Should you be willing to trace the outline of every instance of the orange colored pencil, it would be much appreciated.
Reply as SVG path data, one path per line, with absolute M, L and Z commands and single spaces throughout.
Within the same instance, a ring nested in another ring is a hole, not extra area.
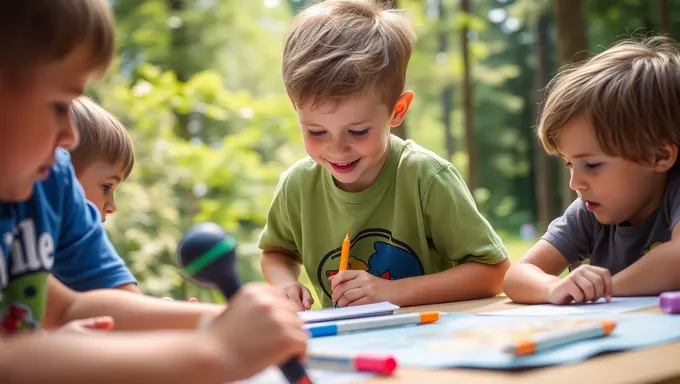
M 346 233 L 345 239 L 343 241 L 341 252 L 339 271 L 342 271 L 347 270 L 348 266 L 349 259 L 350 241 L 350 234 Z
M 349 261 L 350 239 L 350 233 L 348 232 L 344 238 L 341 250 L 340 263 L 338 272 L 347 270 Z M 338 304 L 334 301 L 333 306 L 334 308 L 338 308 Z

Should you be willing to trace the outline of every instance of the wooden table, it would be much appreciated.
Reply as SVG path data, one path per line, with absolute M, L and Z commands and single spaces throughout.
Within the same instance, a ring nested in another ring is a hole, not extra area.
M 508 383 L 541 384 L 568 383 L 572 384 L 647 383 L 680 383 L 680 341 L 661 346 L 597 356 L 580 363 L 548 367 L 519 371 L 510 371 L 471 369 L 424 370 L 408 369 L 398 369 L 394 376 L 387 378 L 377 378 L 369 380 L 367 384 L 407 383 L 428 384 L 440 383 L 473 384 L 504 384 Z M 476 313 L 509 309 L 521 306 L 513 303 L 506 297 L 496 297 L 494 298 L 454 303 L 403 308 L 399 312 L 434 311 Z M 650 308 L 639 312 L 661 313 L 658 308 Z

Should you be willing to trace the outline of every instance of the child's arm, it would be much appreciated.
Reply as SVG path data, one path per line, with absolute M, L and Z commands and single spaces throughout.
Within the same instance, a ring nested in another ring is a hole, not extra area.
M 46 312 L 44 326 L 49 329 L 59 328 L 73 320 L 103 316 L 113 316 L 115 330 L 191 329 L 195 329 L 203 316 L 215 316 L 221 312 L 223 308 L 215 304 L 188 303 L 167 300 L 146 296 L 133 294 L 118 290 L 97 290 L 80 293 L 73 291 L 50 275 Z
M 676 224 L 672 232 L 671 240 L 654 248 L 637 261 L 612 277 L 614 296 L 632 296 L 655 295 L 668 291 L 680 290 L 680 255 L 680 225 Z
M 261 268 L 266 281 L 283 290 L 291 301 L 296 304 L 298 310 L 309 310 L 314 302 L 313 298 L 308 288 L 307 288 L 298 281 L 301 271 L 301 265 L 298 257 L 290 252 L 280 248 L 263 249 L 261 260 Z
M 272 284 L 281 287 L 297 283 L 301 272 L 301 265 L 299 259 L 288 251 L 280 248 L 271 248 L 262 250 L 261 262 L 261 266 L 263 274 L 266 280 Z
M 173 384 L 186 383 L 221 383 L 244 379 L 271 365 L 278 365 L 293 356 L 304 355 L 306 335 L 300 319 L 289 302 L 281 300 L 281 293 L 264 284 L 245 285 L 230 301 L 228 309 L 213 320 L 207 328 L 199 330 L 117 333 L 78 335 L 51 332 L 17 336 L 0 340 L 0 370 L 4 383 L 126 383 L 131 382 Z M 110 300 L 112 296 L 126 296 L 133 304 L 122 324 L 132 324 L 131 316 L 140 303 L 151 306 L 163 301 L 113 290 L 108 290 L 99 303 L 90 302 L 91 306 L 106 307 L 110 313 L 118 313 L 121 305 Z M 191 307 L 195 304 L 165 302 L 167 308 Z M 174 324 L 163 323 L 154 328 L 160 329 Z M 156 309 L 157 316 L 164 312 Z M 177 314 L 178 310 L 167 315 Z
M 560 281 L 559 274 L 568 267 L 568 263 L 562 254 L 551 244 L 545 240 L 541 239 L 518 261 L 511 266 L 505 275 L 504 284 L 504 291 L 509 298 L 518 303 L 544 303 L 549 301 L 549 287 L 553 284 Z
M 266 281 L 283 290 L 291 301 L 297 306 L 298 310 L 310 309 L 314 301 L 309 290 L 298 281 L 301 270 L 301 258 L 298 252 L 291 224 L 291 216 L 288 210 L 290 202 L 286 197 L 286 191 L 289 180 L 289 172 L 285 172 L 280 178 L 267 214 L 266 224 L 258 240 L 258 246 L 262 249 L 261 262 L 261 268 Z
M 612 294 L 612 285 L 610 273 L 606 269 L 589 265 L 581 265 L 570 273 L 565 279 L 558 277 L 571 263 L 576 264 L 589 256 L 593 238 L 597 228 L 596 219 L 586 210 L 582 201 L 578 198 L 567 209 L 563 215 L 552 222 L 544 235 L 520 260 L 510 267 L 504 279 L 504 290 L 508 297 L 516 302 L 529 304 L 544 303 L 564 304 L 570 302 L 584 302 L 598 299 L 602 297 L 609 298 Z

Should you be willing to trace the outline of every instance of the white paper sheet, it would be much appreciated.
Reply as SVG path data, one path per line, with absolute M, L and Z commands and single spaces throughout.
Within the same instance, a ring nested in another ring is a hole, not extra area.
M 399 308 L 399 306 L 386 302 L 382 302 L 378 303 L 338 308 L 329 308 L 305 311 L 298 312 L 302 320 L 306 323 L 312 323 L 365 317 L 394 314 L 392 313 Z
M 525 316 L 576 315 L 590 313 L 620 313 L 633 311 L 656 306 L 658 305 L 658 296 L 647 296 L 643 297 L 614 297 L 611 302 L 607 302 L 603 298 L 594 303 L 580 304 L 555 305 L 549 304 L 531 305 L 507 310 L 478 313 L 480 315 L 502 315 Z

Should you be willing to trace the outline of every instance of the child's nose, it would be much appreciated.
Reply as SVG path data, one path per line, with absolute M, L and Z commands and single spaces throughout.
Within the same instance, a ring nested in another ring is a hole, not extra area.
M 117 208 L 115 201 L 112 200 L 105 205 L 105 213 L 108 214 L 113 214 L 116 212 Z
M 330 152 L 334 154 L 341 154 L 349 152 L 349 146 L 347 146 L 345 140 L 340 139 L 338 140 L 332 140 L 329 145 L 330 147 Z
M 572 190 L 577 191 L 582 191 L 587 189 L 587 184 L 585 180 L 578 174 L 572 170 L 570 176 L 569 186 Z
M 59 128 L 57 138 L 57 146 L 67 149 L 67 150 L 71 150 L 77 147 L 79 140 L 79 135 L 77 131 L 69 113 L 59 123 Z

